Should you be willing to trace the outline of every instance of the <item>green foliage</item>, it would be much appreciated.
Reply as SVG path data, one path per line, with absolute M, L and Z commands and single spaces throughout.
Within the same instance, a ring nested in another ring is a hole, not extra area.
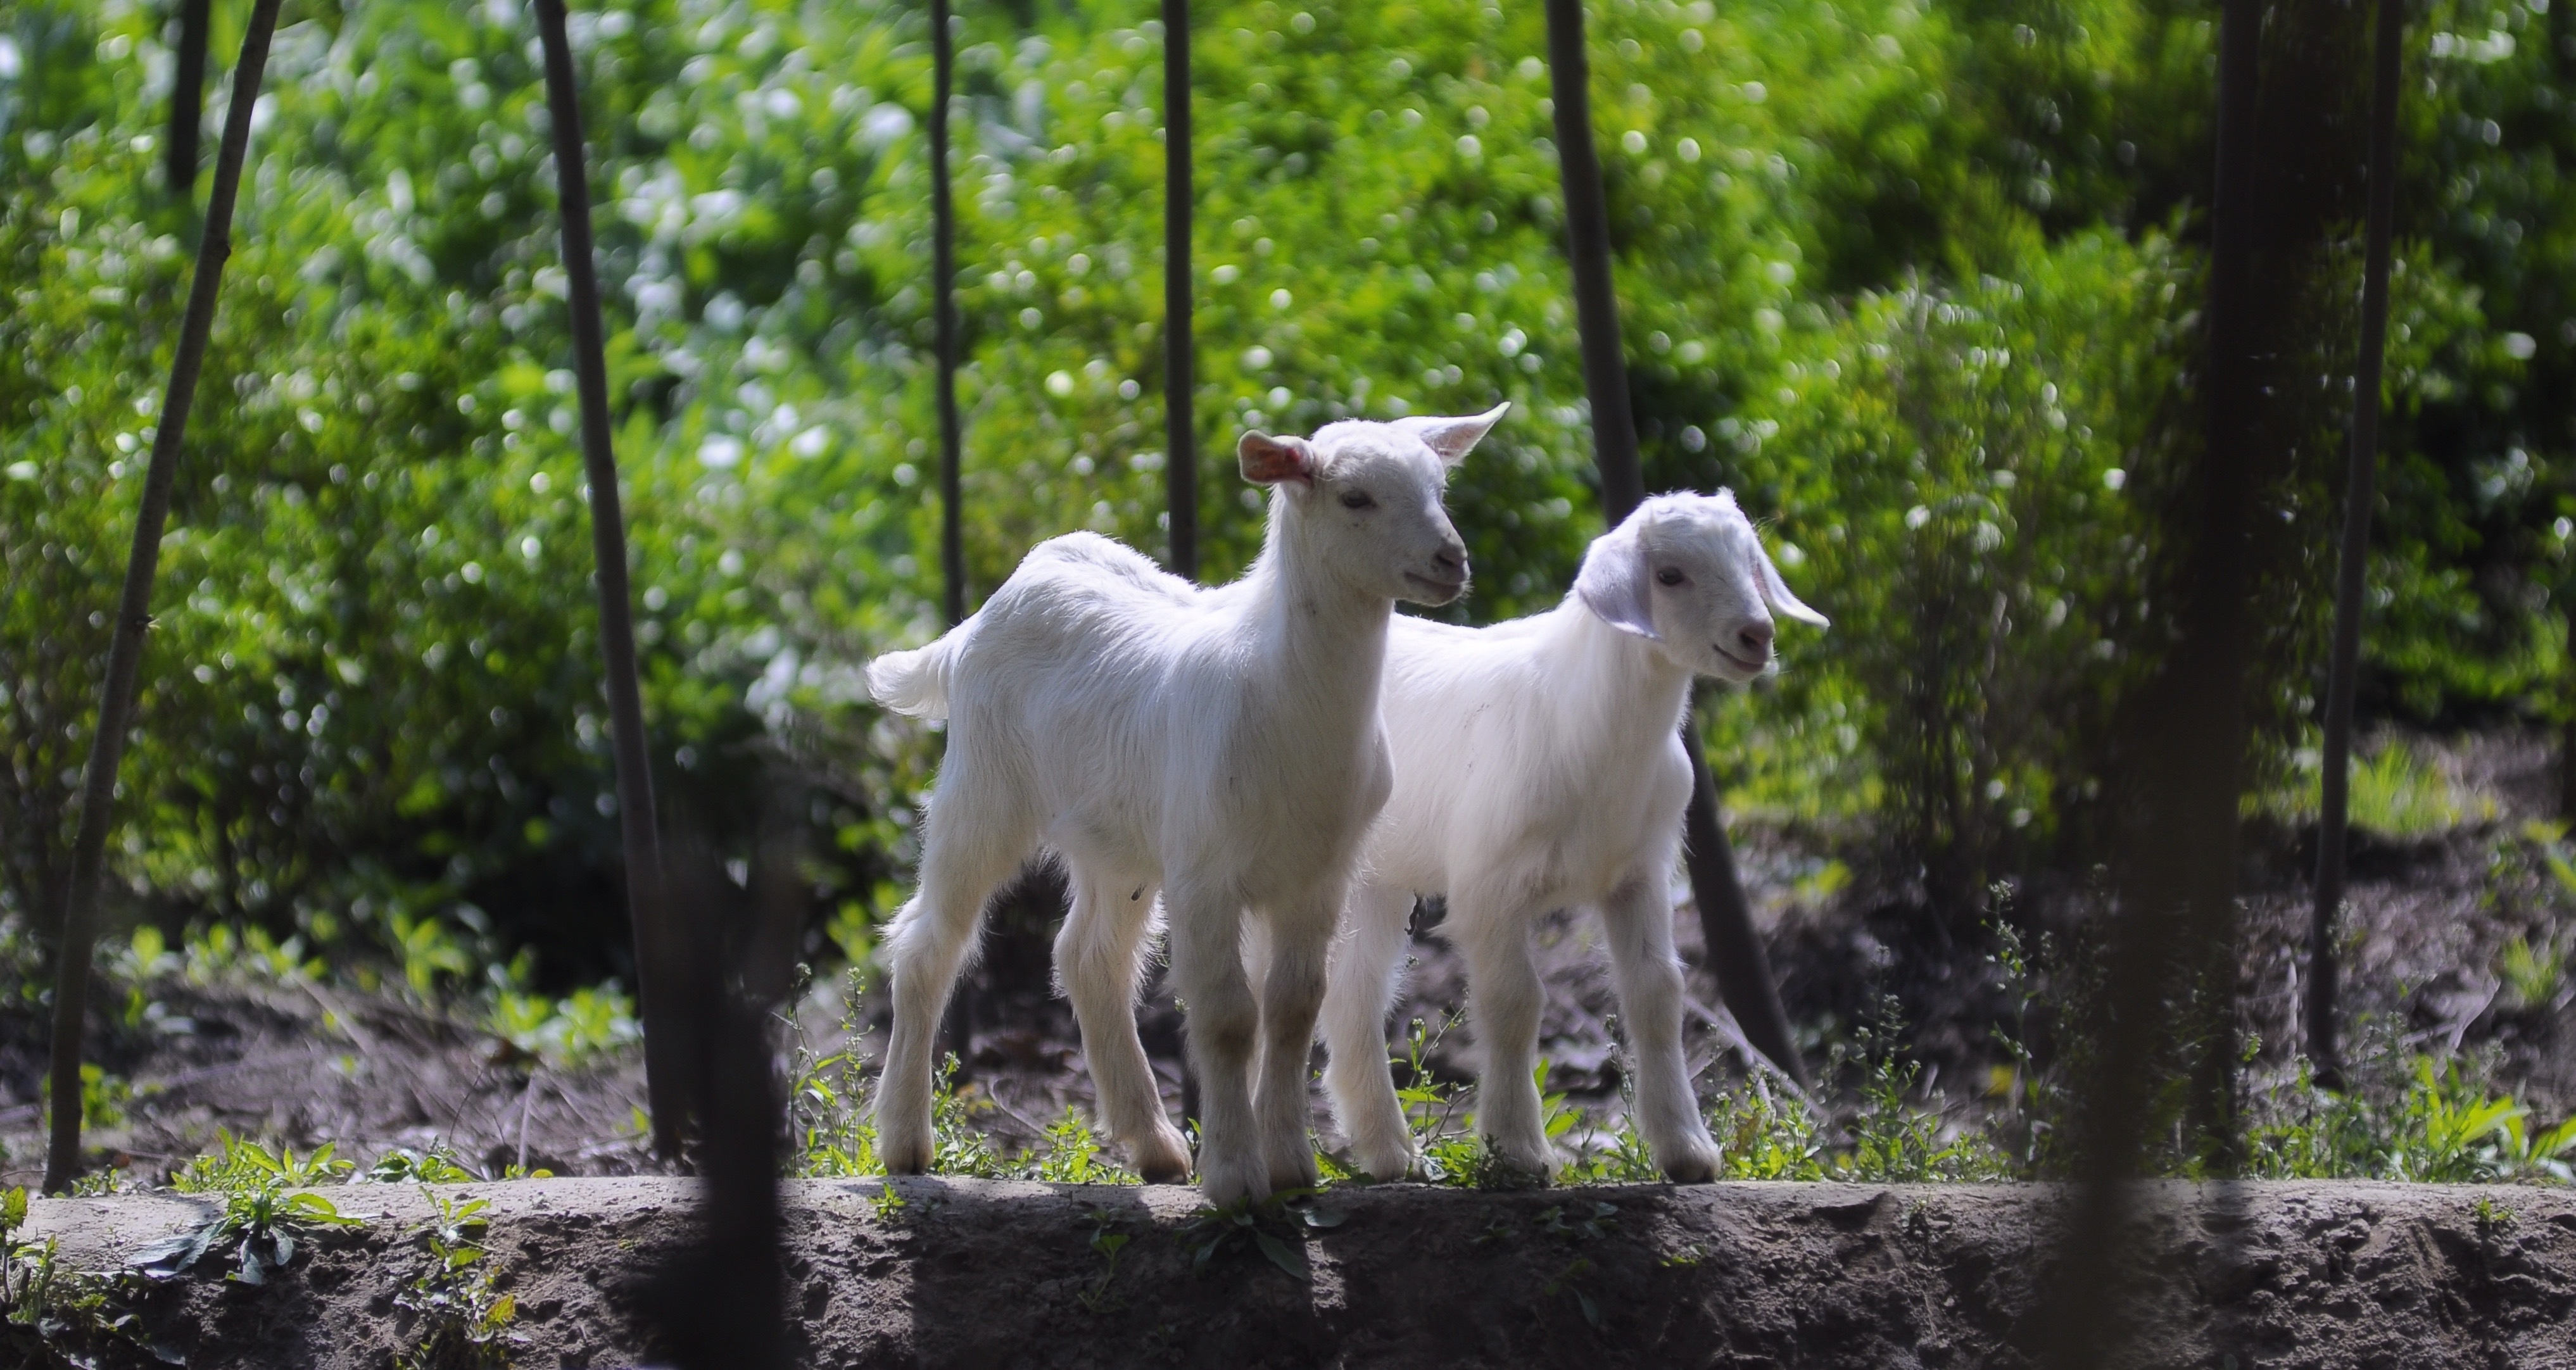
M 1418 1017 L 1410 1022 L 1401 1055 L 1390 1055 L 1390 1066 L 1402 1073 L 1403 1082 L 1396 1091 L 1421 1162 L 1422 1178 L 1440 1184 L 1480 1189 L 1525 1187 L 1531 1178 L 1510 1173 L 1473 1130 L 1473 1114 L 1463 1107 L 1471 1091 L 1435 1077 L 1429 1057 L 1447 1032 L 1465 1018 L 1462 1011 L 1451 1011 L 1434 1030 Z M 1556 1108 L 1550 1107 L 1550 1122 L 1555 1122 Z
M 2491 796 L 2464 790 L 2406 739 L 2388 738 L 2368 755 L 2355 758 L 2349 772 L 2348 813 L 2351 825 L 2396 841 L 2415 841 L 2436 837 L 2465 825 L 2493 821 L 2499 808 Z M 2315 749 L 2304 749 L 2294 756 L 2295 783 L 2248 807 L 2265 809 L 2286 820 L 2313 819 L 2321 807 L 2321 757 Z
M 1720 1091 L 1712 1102 L 1707 1121 L 1720 1149 L 1720 1179 L 1813 1181 L 1825 1179 L 1824 1144 L 1812 1117 L 1793 1099 L 1784 1102 L 1774 1091 L 1767 1077 L 1757 1074 L 1740 1087 Z
M 390 1184 L 394 1183 L 455 1184 L 470 1182 L 482 1178 L 470 1171 L 452 1151 L 443 1146 L 434 1145 L 424 1150 L 400 1147 L 389 1151 L 349 1182 L 354 1183 Z
M 1140 1177 L 1103 1154 L 1102 1143 L 1089 1124 L 1068 1106 L 1064 1116 L 1045 1130 L 1043 1156 L 1036 1156 L 1031 1178 L 1054 1183 L 1095 1184 L 1141 1184 Z
M 2013 1171 L 2004 1154 L 1979 1129 L 1949 1127 L 1939 1115 L 1920 1111 L 1914 1103 L 1921 1077 L 1921 1065 L 1903 1054 L 1900 1041 L 1902 1008 L 1891 998 L 1882 999 L 1874 1016 L 1855 1032 L 1862 1074 L 1856 1112 L 1848 1128 L 1850 1146 L 1832 1156 L 1833 1177 L 1875 1183 L 2009 1178 Z
M 96 1061 L 84 1061 L 81 1066 L 81 1108 L 83 1129 L 117 1127 L 125 1122 L 125 1106 L 133 1097 L 133 1088 L 125 1079 L 111 1075 Z M 45 1101 L 44 1116 L 50 1119 L 51 1079 L 50 1072 L 38 1079 L 38 1098 Z
M 2187 262 L 2165 237 L 2151 233 L 2136 243 L 2105 233 L 2024 246 L 2002 276 L 1952 288 L 1921 280 L 1861 294 L 1826 327 L 1788 341 L 1780 385 L 1716 427 L 1720 441 L 1774 471 L 1772 550 L 1790 579 L 1836 620 L 1830 639 L 1811 647 L 1792 639 L 1776 705 L 1721 715 L 1719 752 L 1737 746 L 1734 730 L 1788 734 L 1773 771 L 1750 776 L 1761 801 L 1809 816 L 1885 810 L 1904 849 L 1924 856 L 1932 900 L 1965 914 L 2000 857 L 2026 850 L 2097 793 L 2113 712 L 2152 654 L 2147 599 L 2155 536 L 2152 509 L 2130 483 L 2163 463 L 2154 397 L 2175 385 L 2186 335 L 2171 304 L 2194 290 Z
M 301 1234 L 314 1229 L 359 1226 L 364 1218 L 342 1214 L 333 1201 L 308 1187 L 344 1179 L 354 1164 L 336 1159 L 328 1142 L 303 1159 L 287 1148 L 275 1153 L 225 1133 L 218 1154 L 195 1157 L 172 1176 L 172 1186 L 180 1191 L 221 1197 L 221 1210 L 197 1227 L 143 1247 L 130 1256 L 129 1265 L 151 1279 L 164 1280 L 184 1275 L 211 1251 L 238 1238 L 237 1269 L 228 1279 L 257 1286 L 293 1262 Z
M 1326 1231 L 1343 1225 L 1349 1215 L 1319 1202 L 1320 1190 L 1288 1187 L 1260 1198 L 1245 1198 L 1228 1205 L 1202 1207 L 1177 1235 L 1191 1255 L 1192 1273 L 1203 1274 L 1226 1250 L 1249 1246 L 1290 1278 L 1303 1282 L 1310 1277 L 1301 1249 L 1307 1231 Z
M 171 1186 L 181 1192 L 234 1195 L 274 1188 L 307 1188 L 341 1182 L 355 1169 L 355 1164 L 335 1156 L 336 1144 L 327 1142 L 301 1158 L 289 1147 L 272 1153 L 256 1142 L 240 1139 L 227 1132 L 220 1135 L 218 1151 L 192 1158 L 172 1175 Z
M 971 1084 L 962 1090 L 954 1082 L 959 1063 L 951 1056 L 944 1060 L 935 1081 L 933 1116 L 936 1142 L 933 1173 L 989 1178 L 1023 1178 L 1057 1183 L 1138 1184 L 1140 1178 L 1104 1153 L 1103 1144 L 1091 1125 L 1072 1110 L 1045 1128 L 1040 1144 L 1017 1156 L 1005 1155 L 985 1134 L 977 1121 L 996 1110 Z M 861 1176 L 886 1173 L 876 1149 L 872 1110 L 876 1084 L 870 1062 L 850 1044 L 830 1055 L 819 1055 L 796 1033 L 788 1066 L 788 1122 L 791 1148 L 784 1167 L 791 1176 Z M 862 973 L 855 967 L 845 973 L 842 997 L 846 1015 L 840 1025 L 843 1042 L 856 1044 L 864 1026 L 848 1016 L 862 1000 Z M 889 1187 L 881 1192 L 882 1201 L 899 1206 L 902 1199 Z
M 2496 1095 L 2459 1061 L 2415 1055 L 2408 1064 L 2404 1090 L 2385 1102 L 2364 1088 L 2340 1093 L 2318 1087 L 2304 1059 L 2289 1080 L 2255 1093 L 2247 1139 L 2250 1174 L 2280 1178 L 2372 1178 L 2431 1183 L 2487 1182 L 2534 1177 L 2576 1180 L 2569 1161 L 2576 1156 L 2576 1117 L 2545 1129 L 2531 1126 L 2528 1108 L 2509 1095 Z M 2385 1056 L 2356 1071 L 2387 1071 L 2394 1062 Z
M 417 1340 L 396 1357 L 397 1370 L 497 1370 L 508 1363 L 509 1330 L 516 1317 L 515 1295 L 495 1292 L 489 1253 L 480 1240 L 488 1225 L 486 1200 L 459 1195 L 452 1197 L 425 1188 L 423 1194 L 437 1214 L 422 1231 L 425 1260 L 421 1271 L 396 1294 L 395 1302 L 421 1319 Z
M 1133 1239 L 1131 1234 L 1116 1230 L 1117 1217 L 1105 1209 L 1094 1209 L 1087 1215 L 1091 1225 L 1088 1245 L 1104 1262 L 1102 1271 L 1092 1283 L 1076 1295 L 1085 1310 L 1098 1314 L 1116 1311 L 1124 1307 L 1124 1301 L 1114 1298 L 1110 1291 L 1116 1275 L 1120 1254 Z
M 32 1326 L 43 1309 L 45 1295 L 54 1273 L 57 1244 L 50 1236 L 40 1243 L 21 1234 L 28 1214 L 28 1196 L 23 1186 L 0 1191 L 0 1320 L 19 1326 Z
M 603 1055 L 639 1042 L 642 1034 L 632 999 L 612 984 L 599 988 L 581 988 L 559 1000 L 502 989 L 496 996 L 490 1021 L 491 1029 L 520 1050 L 557 1069 L 578 1069 Z
M 868 1061 L 855 1049 L 863 1027 L 854 1016 L 865 989 L 861 971 L 854 966 L 844 973 L 841 1001 L 843 1049 L 826 1057 L 815 1052 L 792 1020 L 784 1023 L 793 1046 L 789 1061 L 787 1097 L 789 1140 L 786 1174 L 801 1177 L 834 1177 L 884 1174 L 883 1164 L 875 1149 L 875 1130 L 869 1115 L 874 1083 L 868 1073 Z M 894 1195 L 890 1185 L 880 1195 Z
M 2506 1007 L 2518 1010 L 2537 1010 L 2552 1007 L 2566 981 L 2566 949 L 2554 938 L 2544 935 L 2535 943 L 2530 934 L 2517 934 L 2500 950 L 2496 970 L 2503 984 Z

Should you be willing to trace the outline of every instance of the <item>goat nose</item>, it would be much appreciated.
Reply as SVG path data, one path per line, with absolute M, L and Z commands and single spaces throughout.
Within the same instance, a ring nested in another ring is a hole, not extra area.
M 1767 619 L 1748 624 L 1739 629 L 1737 637 L 1746 655 L 1755 660 L 1764 660 L 1769 656 L 1775 635 L 1775 625 Z
M 1467 561 L 1467 553 L 1462 544 L 1452 544 L 1442 548 L 1435 556 L 1435 562 L 1444 569 L 1460 572 L 1464 571 Z

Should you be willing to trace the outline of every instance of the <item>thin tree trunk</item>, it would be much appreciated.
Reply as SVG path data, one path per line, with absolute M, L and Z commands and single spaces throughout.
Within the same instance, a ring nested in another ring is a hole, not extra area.
M 137 689 L 152 587 L 183 437 L 211 331 L 224 266 L 230 254 L 231 226 L 255 105 L 281 0 L 256 0 L 240 54 L 215 176 L 167 391 L 161 405 L 112 638 L 98 719 L 84 778 L 82 808 L 65 895 L 57 955 L 50 1089 L 52 1119 L 44 1189 L 55 1194 L 67 1190 L 77 1169 L 82 1113 L 82 1039 L 94 940 L 100 866 L 112 816 L 117 776 Z
M 184 199 L 191 195 L 197 171 L 203 111 L 203 92 L 209 35 L 211 0 L 179 0 L 180 33 L 175 58 L 168 139 L 166 174 L 172 195 Z
M 954 297 L 955 261 L 955 223 L 949 169 L 949 115 L 953 78 L 953 46 L 947 0 L 929 0 L 935 86 L 927 119 L 933 217 L 933 286 L 937 408 L 940 431 L 941 549 L 945 623 L 952 628 L 964 621 L 968 599 L 962 537 L 962 434 L 954 381 L 958 364 L 958 322 Z
M 612 447 L 603 333 L 578 95 L 562 0 L 536 0 L 556 164 L 583 455 L 590 502 L 606 691 L 611 713 L 621 834 L 645 1043 L 647 1086 L 656 1152 L 666 1160 L 678 1159 L 690 1100 L 687 1006 L 673 976 L 678 972 L 636 663 L 631 588 L 618 476 Z
M 1581 0 L 1546 0 L 1552 97 L 1584 369 L 1605 518 L 1615 528 L 1642 501 L 1644 493 L 1614 290 L 1605 196 L 1589 111 L 1588 68 Z M 1681 732 L 1697 781 L 1685 820 L 1689 874 L 1711 967 L 1727 1005 L 1752 1043 L 1803 1086 L 1807 1080 L 1737 873 L 1694 723 L 1686 718 Z
M 944 621 L 952 629 L 965 620 L 967 595 L 962 538 L 962 427 L 956 401 L 957 321 L 954 300 L 954 212 L 949 170 L 950 108 L 953 85 L 953 39 L 947 0 L 928 0 L 934 82 L 927 124 L 933 217 L 933 295 L 937 401 L 941 446 L 942 554 Z M 943 1015 L 942 1032 L 961 1063 L 970 1057 L 977 1005 L 976 979 L 972 973 L 959 977 Z
M 1189 0 L 1162 0 L 1166 182 L 1165 217 L 1165 337 L 1167 564 L 1174 574 L 1194 581 L 1199 574 L 1197 457 L 1195 443 L 1192 230 L 1194 204 Z M 1196 1119 L 1199 1109 L 1198 1080 L 1185 1050 L 1180 1057 L 1183 1120 Z
M 2356 374 L 2329 681 L 2323 736 L 2321 813 L 2310 940 L 2311 957 L 2305 1015 L 2307 1049 L 2320 1081 L 2332 1086 L 2342 1082 L 2335 1013 L 2338 979 L 2335 926 L 2345 894 L 2350 749 L 2370 530 L 2374 506 L 2392 234 L 2402 27 L 2401 0 L 2379 0 L 2375 45 L 2362 328 Z
M 1162 0 L 1164 35 L 1165 148 L 1166 464 L 1169 565 L 1174 574 L 1196 580 L 1199 567 L 1197 528 L 1197 470 L 1194 421 L 1193 284 L 1191 261 L 1193 203 L 1189 0 Z
M 2049 1298 L 2033 1324 L 2044 1364 L 2082 1370 L 2119 1360 L 2131 1314 L 2122 1284 L 2125 1224 L 2151 1106 L 2158 1055 L 2178 1013 L 2197 1013 L 2205 1059 L 2192 1080 L 2191 1121 L 2201 1129 L 2232 1130 L 2227 1098 L 2211 1099 L 2212 1082 L 2231 1088 L 2234 1069 L 2232 898 L 2247 728 L 2244 685 L 2263 365 L 2250 301 L 2256 290 L 2257 103 L 2263 0 L 2225 0 L 2219 44 L 2216 192 L 2212 204 L 2206 426 L 2179 639 L 2146 704 L 2140 751 L 2144 828 L 2123 873 L 2120 904 L 2111 927 L 2099 1057 L 2077 1105 L 2077 1190 L 2056 1252 Z M 2213 976 L 2215 1003 L 2185 1007 L 2183 978 L 2196 972 Z M 2222 1143 L 2217 1168 L 2228 1169 L 2233 1151 Z

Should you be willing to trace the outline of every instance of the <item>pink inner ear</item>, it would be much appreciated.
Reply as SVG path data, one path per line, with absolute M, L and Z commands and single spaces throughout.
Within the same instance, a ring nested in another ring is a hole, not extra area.
M 1264 484 L 1296 479 L 1311 479 L 1311 465 L 1300 445 L 1275 439 L 1257 443 L 1245 443 L 1242 455 L 1243 474 L 1250 480 Z

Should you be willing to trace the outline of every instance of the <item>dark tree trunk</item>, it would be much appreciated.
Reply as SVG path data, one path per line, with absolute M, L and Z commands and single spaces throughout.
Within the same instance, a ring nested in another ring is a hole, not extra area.
M 1606 523 L 1616 528 L 1645 496 L 1613 282 L 1605 196 L 1589 111 L 1588 68 L 1581 0 L 1547 0 L 1551 89 L 1584 370 Z M 1801 1085 L 1807 1080 L 1737 873 L 1695 727 L 1687 718 L 1681 734 L 1696 780 L 1686 819 L 1687 863 L 1711 970 L 1748 1040 Z
M 689 1106 L 690 1066 L 685 1038 L 688 1006 L 677 979 L 685 964 L 672 930 L 635 652 L 630 579 L 617 470 L 614 459 L 582 124 L 563 0 L 536 0 L 555 157 L 583 452 L 591 513 L 606 693 L 610 705 L 623 856 L 645 1043 L 648 1094 L 656 1152 L 666 1160 L 678 1159 Z
M 208 47 L 211 0 L 180 0 L 178 11 L 180 31 L 174 66 L 166 173 L 171 194 L 183 199 L 190 197 L 197 172 L 203 110 L 203 90 Z
M 1196 580 L 1199 571 L 1197 464 L 1195 455 L 1193 289 L 1191 259 L 1193 203 L 1189 0 L 1163 0 L 1166 198 L 1165 209 L 1166 401 L 1167 419 L 1166 460 L 1169 566 L 1175 575 Z
M 944 621 L 950 628 L 964 622 L 968 597 L 962 535 L 962 433 L 954 386 L 958 361 L 958 320 L 954 301 L 955 225 L 949 170 L 949 115 L 953 78 L 953 46 L 947 0 L 929 0 L 935 85 L 927 120 L 933 215 L 933 286 L 937 408 L 940 431 L 941 549 Z
M 2378 0 L 2372 88 L 2370 167 L 2362 325 L 2356 372 L 2326 713 L 2323 724 L 2321 813 L 2310 939 L 2310 968 L 2305 1015 L 2307 1049 L 2320 1081 L 2333 1087 L 2341 1082 L 2336 1015 L 2338 977 L 2335 926 L 2345 893 L 2350 751 L 2371 522 L 2374 508 L 2393 219 L 2402 24 L 2401 0 Z
M 2054 1287 L 2035 1324 L 2046 1363 L 2069 1370 L 2115 1361 L 2126 1334 L 2119 1238 L 2149 1119 L 2158 1057 L 2174 1024 L 2181 980 L 2233 951 L 2232 899 L 2247 726 L 2244 696 L 2260 405 L 2264 374 L 2251 305 L 2257 256 L 2257 97 L 2264 0 L 2225 0 L 2219 43 L 2216 193 L 2212 204 L 2209 318 L 2205 364 L 2206 444 L 2189 500 L 2192 537 L 2176 646 L 2150 690 L 2140 728 L 2144 823 L 2122 875 L 2121 901 L 2111 928 L 2098 1063 L 2083 1084 L 2076 1141 L 2077 1190 L 2051 1276 Z M 2203 1044 L 2223 1085 L 2233 1079 L 2233 1015 L 2225 1006 L 2203 1013 L 2220 1039 Z M 2194 1112 L 2207 1111 L 2208 1071 L 2193 1077 Z
M 166 395 L 162 402 L 114 627 L 97 725 L 84 775 L 82 804 L 60 923 L 50 1064 L 51 1127 L 44 1188 L 53 1194 L 66 1191 L 78 1169 L 82 1116 L 81 1069 L 86 1002 L 93 952 L 100 867 L 112 817 L 116 780 L 138 686 L 151 593 L 183 437 L 208 343 L 224 267 L 230 253 L 231 224 L 255 105 L 281 0 L 256 0 L 239 60 L 213 187 Z

